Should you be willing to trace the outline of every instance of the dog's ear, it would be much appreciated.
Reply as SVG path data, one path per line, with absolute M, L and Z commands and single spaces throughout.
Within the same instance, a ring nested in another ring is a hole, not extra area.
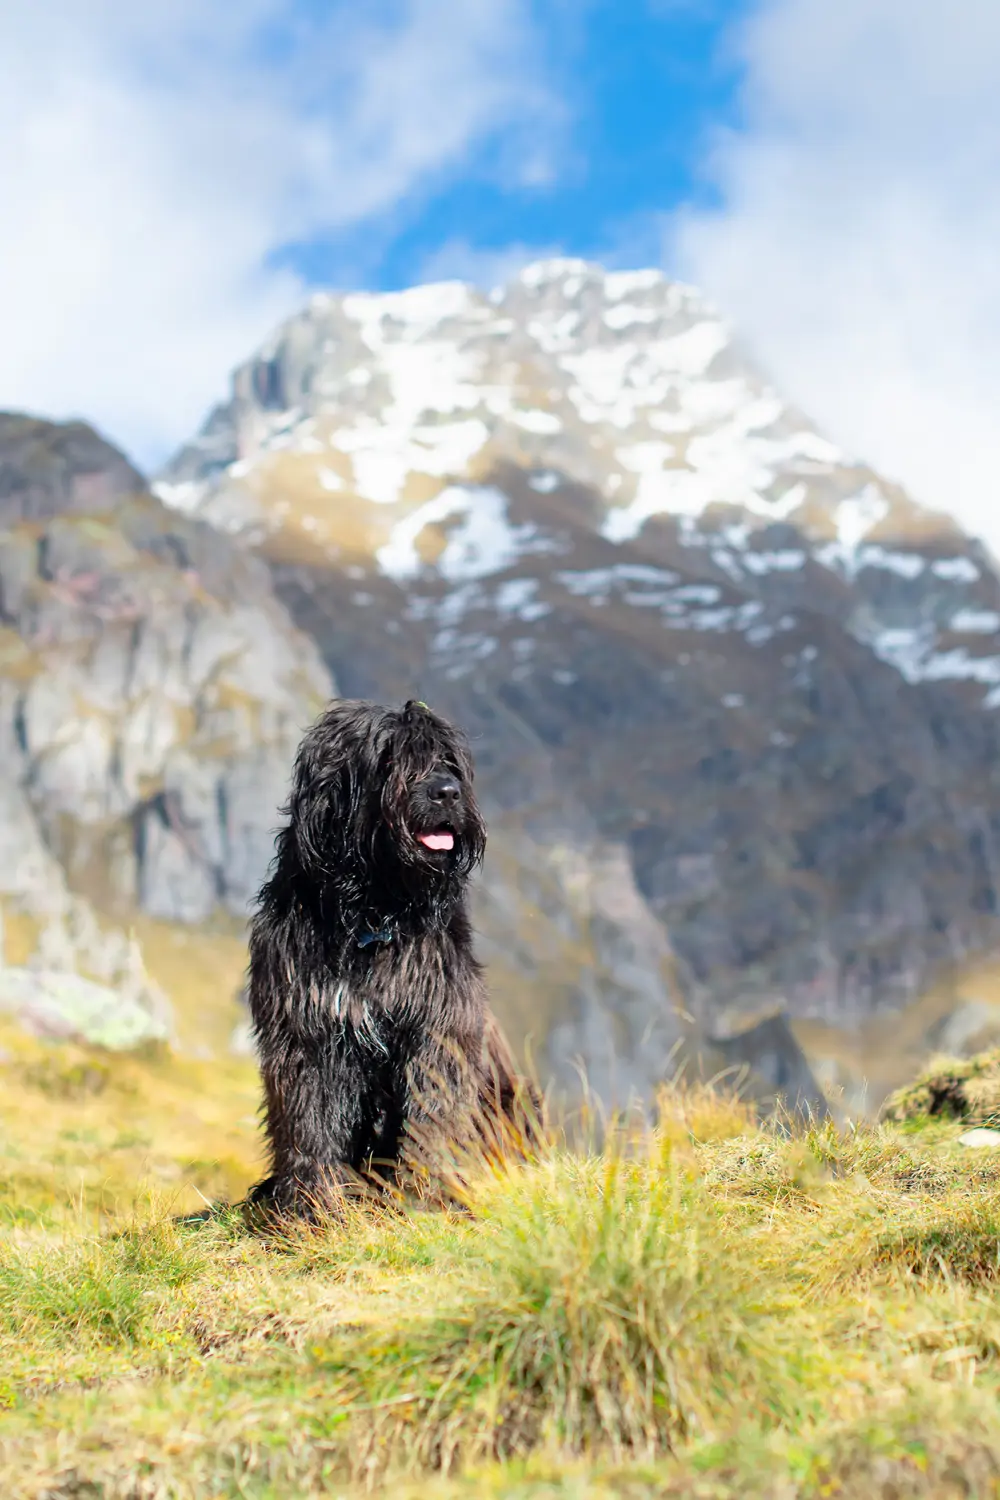
M 350 748 L 343 738 L 321 722 L 303 740 L 295 761 L 287 810 L 300 860 L 305 868 L 319 872 L 328 872 L 342 861 L 352 835 L 351 824 L 359 793 L 357 782 L 358 766 L 352 763 Z
M 301 743 L 294 766 L 287 810 L 299 858 L 305 868 L 328 874 L 348 866 L 355 871 L 370 859 L 372 832 L 367 826 L 366 803 L 377 777 L 382 738 L 379 729 L 381 712 L 369 705 L 340 699 L 317 721 Z
M 331 776 L 329 766 L 319 766 L 312 746 L 305 742 L 301 747 L 294 766 L 291 791 L 288 802 L 289 821 L 301 863 L 307 869 L 321 871 L 330 863 L 332 829 L 340 820 L 335 817 L 335 807 L 331 805 L 331 792 L 336 803 L 336 786 L 339 776 Z

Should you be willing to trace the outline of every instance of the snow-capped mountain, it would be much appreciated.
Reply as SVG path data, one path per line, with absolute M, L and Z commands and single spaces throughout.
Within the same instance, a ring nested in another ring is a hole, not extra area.
M 455 282 L 386 295 L 317 296 L 234 376 L 232 395 L 158 479 L 158 496 L 261 551 L 297 624 L 313 635 L 342 690 L 385 698 L 417 692 L 466 724 L 474 737 L 494 836 L 481 920 L 507 1017 L 564 1067 L 577 1052 L 598 1069 L 615 1056 L 620 1076 L 649 1083 L 680 1033 L 679 1004 L 708 1032 L 732 1028 L 766 1005 L 844 1027 L 913 999 L 941 967 L 998 938 L 1000 586 L 989 557 L 944 514 L 932 513 L 832 445 L 770 387 L 719 315 L 694 292 L 652 271 L 613 274 L 581 261 L 541 261 L 489 295 Z
M 595 491 L 590 528 L 615 545 L 634 542 L 650 520 L 671 521 L 686 547 L 703 549 L 714 573 L 741 589 L 763 577 L 827 570 L 839 584 L 879 571 L 913 583 L 929 566 L 937 583 L 973 586 L 983 570 L 956 528 L 842 454 L 775 393 L 742 354 L 723 320 L 692 290 L 651 271 L 607 274 L 583 261 L 546 261 L 527 267 L 514 282 L 486 296 L 459 282 L 386 295 L 318 296 L 235 376 L 232 401 L 214 413 L 199 438 L 179 455 L 156 487 L 162 498 L 231 530 L 286 534 L 336 562 L 356 548 L 384 575 L 406 583 L 420 575 L 423 551 L 444 539 L 435 570 L 455 583 L 499 573 L 549 545 L 531 524 L 511 524 L 506 498 L 485 481 L 501 462 L 521 468 L 533 492 L 550 496 L 572 481 Z M 971 681 L 987 688 L 990 707 L 1000 703 L 1000 663 L 992 643 L 1000 618 L 988 608 L 949 607 L 946 588 L 937 609 L 918 623 L 891 610 L 853 617 L 852 630 L 909 681 Z M 924 557 L 923 542 L 951 536 L 961 555 Z

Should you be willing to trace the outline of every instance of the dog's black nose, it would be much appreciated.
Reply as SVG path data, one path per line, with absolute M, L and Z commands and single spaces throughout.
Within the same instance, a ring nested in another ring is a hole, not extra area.
M 458 802 L 462 795 L 461 785 L 457 778 L 449 774 L 439 774 L 430 778 L 427 787 L 427 797 L 430 802 L 447 806 Z

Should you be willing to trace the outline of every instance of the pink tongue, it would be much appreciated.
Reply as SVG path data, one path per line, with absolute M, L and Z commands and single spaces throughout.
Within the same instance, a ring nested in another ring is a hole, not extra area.
M 454 846 L 454 835 L 448 831 L 420 833 L 417 838 L 426 847 L 435 851 L 451 851 Z

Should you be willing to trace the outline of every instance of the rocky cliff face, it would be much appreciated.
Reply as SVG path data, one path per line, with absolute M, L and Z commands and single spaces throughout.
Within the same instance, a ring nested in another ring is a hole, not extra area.
M 178 515 L 152 496 L 136 471 L 89 428 L 5 415 L 0 418 L 0 892 L 9 923 L 19 924 L 21 957 L 46 970 L 75 971 L 152 996 L 138 952 L 121 929 L 137 909 L 169 921 L 200 922 L 222 910 L 240 918 L 266 864 L 293 749 L 302 729 L 333 689 L 312 642 L 298 632 L 273 594 L 266 565 L 203 522 Z
M 580 1054 L 603 1090 L 660 1077 L 690 1015 L 700 1032 L 729 1036 L 769 1009 L 847 1029 L 907 1004 L 941 968 L 998 940 L 1000 588 L 991 560 L 946 517 L 920 510 L 903 492 L 832 446 L 770 388 L 719 317 L 695 293 L 652 272 L 610 275 L 587 263 L 541 262 L 489 296 L 453 283 L 389 296 L 318 297 L 234 377 L 232 395 L 155 487 L 165 504 L 234 537 L 246 556 L 268 562 L 277 592 L 345 692 L 390 699 L 415 692 L 465 724 L 474 738 L 493 835 L 479 917 L 503 1015 L 565 1077 Z M 193 917 L 215 889 L 242 901 L 255 854 L 223 858 L 198 751 L 185 742 L 185 824 L 170 823 L 171 771 L 129 804 L 152 839 L 186 848 L 177 828 L 190 825 L 207 881 Z M 167 902 L 175 854 L 156 859 L 142 899 Z

